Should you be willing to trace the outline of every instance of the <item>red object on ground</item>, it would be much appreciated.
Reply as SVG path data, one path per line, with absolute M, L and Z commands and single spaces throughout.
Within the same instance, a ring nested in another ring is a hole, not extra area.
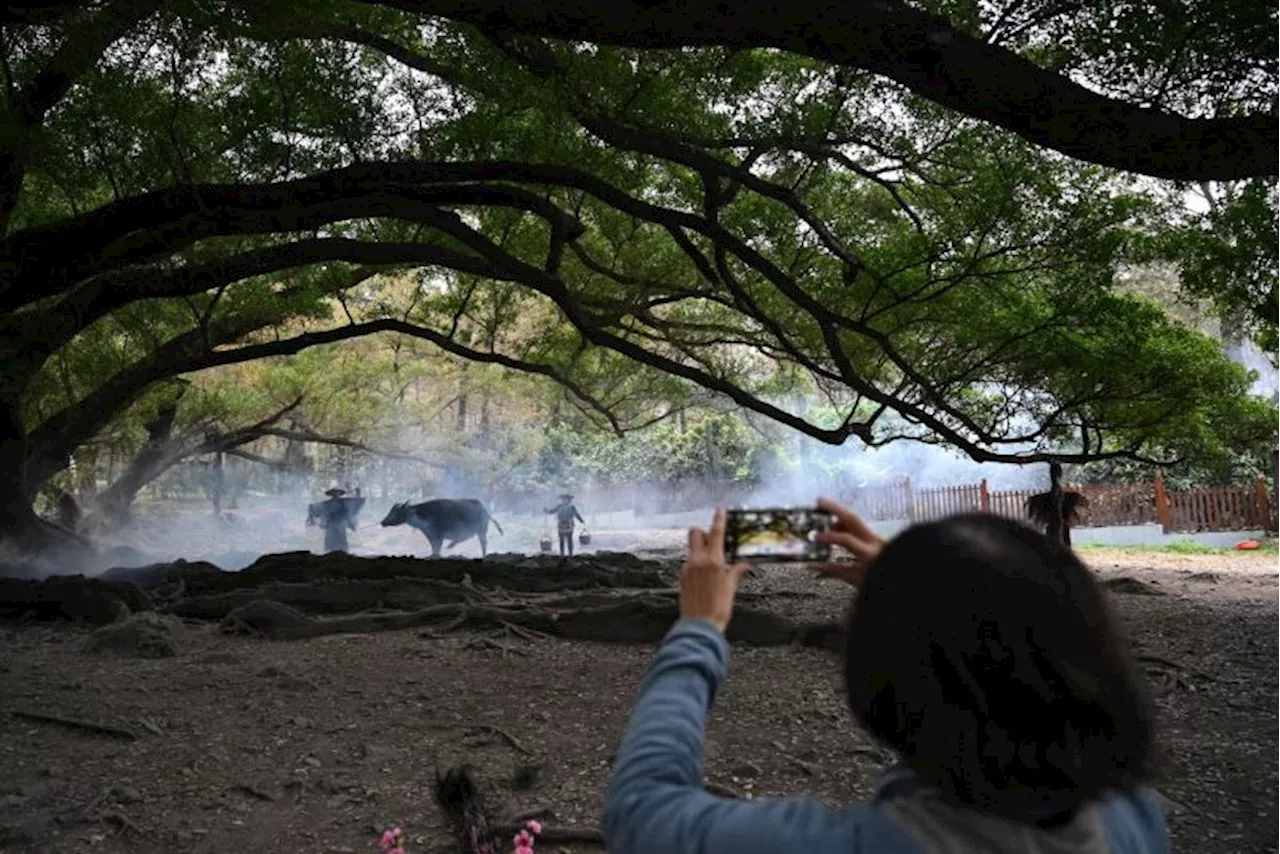
M 1236 550 L 1256 550 L 1260 548 L 1260 542 L 1256 540 L 1248 540 L 1237 543 L 1235 547 Z

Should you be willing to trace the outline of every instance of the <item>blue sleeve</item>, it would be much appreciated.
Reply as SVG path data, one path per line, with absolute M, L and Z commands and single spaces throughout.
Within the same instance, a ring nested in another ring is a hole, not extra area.
M 645 678 L 620 747 L 604 806 L 603 833 L 610 854 L 818 854 L 827 850 L 853 854 L 859 849 L 858 816 L 868 807 L 850 807 L 838 810 L 810 798 L 777 798 L 743 801 L 715 797 L 702 788 L 701 778 L 705 717 L 727 669 L 728 645 L 722 634 L 706 621 L 680 620 L 667 635 Z
M 1107 799 L 1104 818 L 1113 850 L 1141 852 L 1145 854 L 1168 854 L 1171 850 L 1167 828 L 1161 807 L 1154 791 L 1148 788 L 1140 788 L 1135 790 L 1119 793 Z

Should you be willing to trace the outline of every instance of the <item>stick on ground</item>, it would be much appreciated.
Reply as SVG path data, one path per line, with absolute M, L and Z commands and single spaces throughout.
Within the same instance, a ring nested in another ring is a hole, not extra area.
M 517 740 L 514 736 L 502 728 L 492 725 L 485 725 L 481 724 L 468 727 L 468 731 L 475 732 L 479 731 L 488 732 L 502 738 L 516 750 L 526 755 L 534 756 L 534 753 Z
M 131 731 L 116 727 L 57 716 L 19 710 L 13 710 L 12 715 L 18 718 L 30 721 L 53 724 L 94 734 L 130 740 L 136 740 L 139 736 Z

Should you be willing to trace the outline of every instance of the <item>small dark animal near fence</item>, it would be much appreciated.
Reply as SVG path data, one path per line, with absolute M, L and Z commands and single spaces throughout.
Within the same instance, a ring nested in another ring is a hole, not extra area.
M 1080 493 L 1089 502 L 1079 513 L 1078 527 L 1091 527 L 1160 524 L 1166 533 L 1218 530 L 1276 530 L 1275 511 L 1263 479 L 1252 485 L 1215 486 L 1185 491 L 1169 491 L 1159 476 L 1155 481 L 1135 484 L 1065 485 L 1063 489 Z M 990 491 L 985 480 L 980 483 L 920 489 L 905 480 L 895 483 L 843 492 L 839 498 L 866 519 L 928 521 L 963 512 L 986 512 L 1026 520 L 1026 500 L 1043 490 Z

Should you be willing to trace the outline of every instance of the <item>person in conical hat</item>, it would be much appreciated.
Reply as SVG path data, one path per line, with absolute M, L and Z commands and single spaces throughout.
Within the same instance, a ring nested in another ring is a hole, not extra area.
M 573 494 L 567 493 L 560 493 L 560 503 L 554 507 L 548 508 L 543 512 L 556 515 L 559 540 L 559 549 L 561 557 L 573 556 L 573 537 L 575 525 L 575 519 L 585 525 L 585 521 L 572 503 Z
M 363 504 L 363 500 L 352 501 L 344 498 L 346 491 L 332 484 L 324 493 L 329 500 L 310 505 L 307 525 L 319 524 L 324 530 L 324 552 L 340 551 L 345 552 L 349 550 L 347 535 L 348 530 L 354 531 L 356 527 L 356 515 L 359 509 L 358 504 Z

